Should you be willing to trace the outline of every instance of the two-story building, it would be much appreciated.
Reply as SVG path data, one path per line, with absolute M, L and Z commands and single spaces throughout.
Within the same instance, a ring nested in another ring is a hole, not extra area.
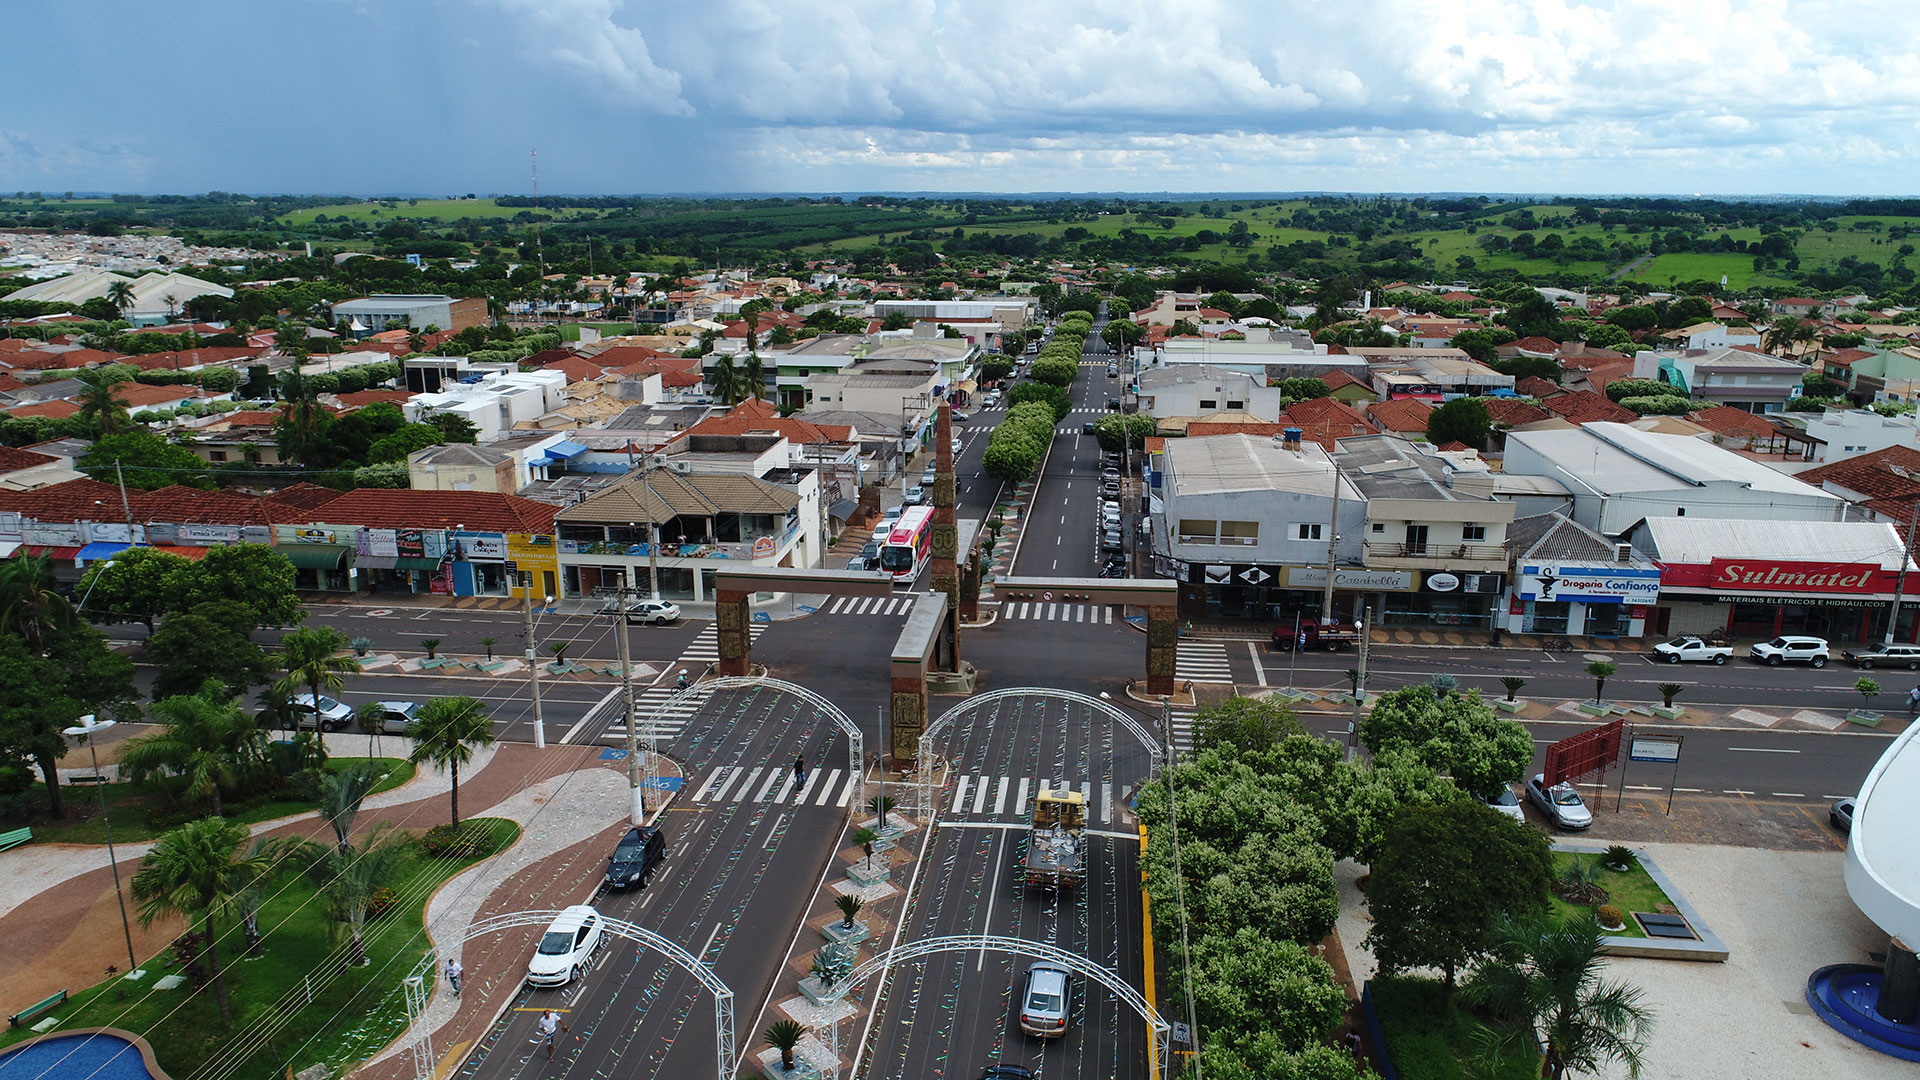
M 1188 421 L 1221 413 L 1243 414 L 1254 421 L 1275 422 L 1279 419 L 1281 391 L 1266 384 L 1265 375 L 1255 376 L 1238 370 L 1198 365 L 1152 368 L 1141 373 L 1137 381 L 1139 409 L 1153 416 L 1161 430 L 1183 430 Z
M 1695 400 L 1737 407 L 1756 414 L 1782 411 L 1788 401 L 1799 395 L 1807 368 L 1797 362 L 1739 348 L 1712 348 L 1667 352 L 1643 351 L 1634 357 L 1633 377 L 1667 383 Z
M 402 407 L 409 421 L 426 422 L 436 415 L 458 415 L 474 424 L 479 442 L 491 442 L 514 430 L 520 424 L 530 424 L 562 404 L 567 375 L 558 369 L 543 369 L 530 372 L 490 373 L 479 377 L 477 381 L 452 384 L 440 392 L 415 394 Z

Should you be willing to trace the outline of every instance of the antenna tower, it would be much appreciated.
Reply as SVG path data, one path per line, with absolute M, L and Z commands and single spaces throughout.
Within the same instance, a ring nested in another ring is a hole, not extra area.
M 545 277 L 544 255 L 541 228 L 538 215 L 540 209 L 537 158 L 537 148 L 532 148 L 530 152 L 532 172 L 532 189 L 536 250 L 541 278 Z

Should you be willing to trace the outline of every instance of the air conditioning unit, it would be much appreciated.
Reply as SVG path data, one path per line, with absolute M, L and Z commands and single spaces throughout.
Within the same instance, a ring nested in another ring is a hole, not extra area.
M 1615 561 L 1622 563 L 1630 562 L 1632 558 L 1632 547 L 1630 543 L 1615 543 L 1614 548 Z
M 671 471 L 682 474 L 690 474 L 692 470 L 692 463 L 688 461 L 678 460 L 667 462 Z

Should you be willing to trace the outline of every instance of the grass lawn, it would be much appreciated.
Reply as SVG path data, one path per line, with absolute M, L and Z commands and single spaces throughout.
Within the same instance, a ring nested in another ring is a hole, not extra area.
M 1632 917 L 1633 912 L 1655 912 L 1658 904 L 1671 904 L 1671 900 L 1637 861 L 1632 868 L 1622 873 L 1600 867 L 1599 882 L 1610 894 L 1609 904 L 1618 908 L 1625 918 L 1626 930 L 1614 932 L 1617 936 L 1646 937 Z M 1574 860 L 1598 864 L 1601 857 L 1598 853 L 1553 852 L 1552 856 L 1556 875 Z M 1551 909 L 1555 916 L 1564 919 L 1589 909 L 1574 905 L 1555 897 L 1550 897 Z
M 643 326 L 638 332 L 632 322 L 588 322 L 586 323 L 562 323 L 557 326 L 563 341 L 579 341 L 582 326 L 595 328 L 605 337 L 631 335 L 637 332 L 645 334 L 648 330 Z
M 205 801 L 174 803 L 153 784 L 114 783 L 105 786 L 115 843 L 150 840 L 188 820 L 206 813 Z M 31 823 L 35 841 L 104 845 L 107 832 L 99 811 L 99 795 L 91 785 L 69 785 L 63 789 L 65 812 L 60 822 Z M 314 805 L 294 788 L 286 788 L 251 800 L 227 801 L 223 806 L 224 816 L 233 821 L 250 824 L 312 811 Z M 388 771 L 386 778 L 372 790 L 374 794 L 395 788 L 414 778 L 415 766 L 404 759 L 376 758 Z M 371 759 L 361 757 L 331 757 L 326 768 L 335 770 Z M 31 792 L 36 805 L 44 805 L 45 785 L 36 784 Z
M 1483 1052 L 1477 1037 L 1482 1021 L 1456 1005 L 1444 1005 L 1440 980 L 1405 977 L 1374 978 L 1371 989 L 1389 1054 L 1402 1080 L 1531 1080 L 1538 1075 L 1539 1054 L 1530 1040 L 1522 1040 L 1480 1072 L 1472 1064 Z
M 132 985 L 117 977 L 77 993 L 58 1011 L 61 1029 L 112 1025 L 144 1035 L 153 1045 L 159 1064 L 173 1077 L 189 1077 L 202 1068 L 217 1076 L 276 1077 L 324 1060 L 337 1076 L 352 1070 L 340 1066 L 364 1059 L 397 1036 L 406 1024 L 401 982 L 428 952 L 422 926 L 426 901 L 440 884 L 477 860 L 432 860 L 417 856 L 394 881 L 395 904 L 366 927 L 367 967 L 345 967 L 346 940 L 335 937 L 312 888 L 301 877 L 287 879 L 261 908 L 258 923 L 262 936 L 256 956 L 239 956 L 242 939 L 232 920 L 223 921 L 221 957 L 231 999 L 233 1030 L 222 1033 L 211 984 L 195 989 L 190 982 L 168 991 L 151 987 L 167 971 L 170 957 L 149 962 L 144 983 Z M 518 840 L 519 827 L 509 820 L 476 818 L 464 824 L 486 829 L 501 849 Z M 35 1035 L 22 1028 L 0 1033 L 0 1048 Z

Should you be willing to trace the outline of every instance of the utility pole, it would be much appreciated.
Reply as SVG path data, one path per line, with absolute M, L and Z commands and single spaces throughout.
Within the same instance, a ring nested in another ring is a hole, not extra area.
M 624 697 L 627 739 L 628 775 L 630 786 L 630 822 L 636 826 L 644 824 L 646 813 L 641 765 L 638 749 L 637 717 L 633 687 L 627 618 L 627 604 L 628 580 L 623 575 L 617 603 L 618 626 L 616 632 Z
M 1907 568 L 1911 562 L 1916 527 L 1920 527 L 1920 500 L 1916 500 L 1906 536 L 1905 542 L 1902 547 L 1902 561 L 1896 580 L 1896 589 L 1890 610 L 1883 644 L 1892 644 L 1897 633 L 1900 608 L 1903 597 Z
M 115 462 L 116 478 L 123 504 L 123 509 L 129 529 L 129 544 L 136 543 L 138 539 L 131 534 L 134 527 L 134 519 L 127 493 L 120 459 L 116 458 Z
M 1358 644 L 1357 679 L 1355 684 L 1352 716 L 1348 732 L 1347 759 L 1352 760 L 1356 754 L 1357 730 L 1362 717 L 1362 704 L 1364 700 L 1368 661 L 1370 632 L 1372 624 L 1372 613 L 1371 604 L 1364 607 L 1364 615 L 1356 627 L 1359 639 Z
M 533 575 L 531 571 L 526 571 L 524 601 L 525 632 L 527 641 L 526 656 L 529 667 L 535 716 L 534 725 L 535 747 L 545 748 L 544 719 L 538 670 L 539 664 L 534 629 L 532 586 Z

